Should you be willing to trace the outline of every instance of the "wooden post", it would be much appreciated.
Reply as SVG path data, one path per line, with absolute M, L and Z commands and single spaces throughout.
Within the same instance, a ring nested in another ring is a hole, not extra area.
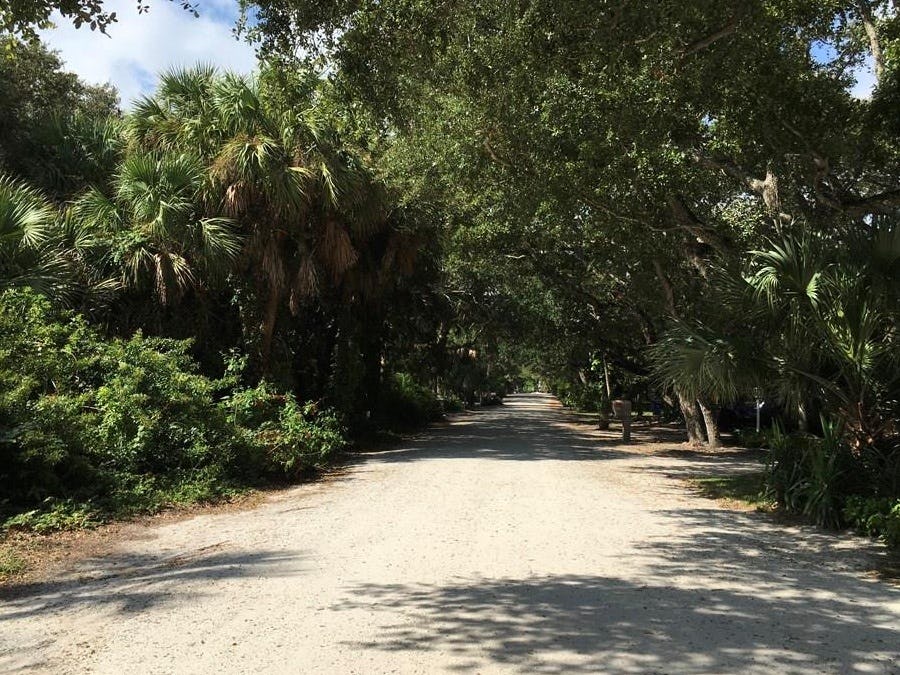
M 632 405 L 630 400 L 617 400 L 612 403 L 615 416 L 622 424 L 622 438 L 623 442 L 630 442 L 631 438 L 631 413 Z

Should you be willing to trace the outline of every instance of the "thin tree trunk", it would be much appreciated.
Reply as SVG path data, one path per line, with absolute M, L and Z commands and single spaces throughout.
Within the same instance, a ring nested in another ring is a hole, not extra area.
M 261 346 L 261 361 L 262 371 L 264 375 L 270 374 L 271 356 L 274 333 L 277 321 L 280 302 L 280 292 L 278 288 L 270 287 L 266 307 L 265 315 L 263 325 L 263 332 Z
M 809 432 L 809 416 L 805 402 L 800 402 L 797 409 L 798 419 L 798 430 L 802 432 Z
M 714 449 L 720 447 L 720 442 L 718 426 L 718 411 L 706 403 L 702 399 L 698 401 L 702 414 L 706 430 L 708 447 Z
M 603 358 L 603 362 L 604 378 L 607 398 L 610 402 L 612 399 L 612 391 L 608 365 L 605 355 Z
M 601 393 L 601 400 L 599 405 L 598 426 L 598 430 L 608 430 L 610 425 L 611 387 L 608 365 L 605 356 L 603 358 L 604 384 L 604 388 Z
M 377 410 L 382 386 L 382 354 L 383 350 L 382 329 L 380 317 L 371 315 L 366 316 L 363 333 L 360 340 L 365 373 L 364 378 L 365 408 L 370 414 Z
M 688 440 L 691 445 L 700 446 L 704 444 L 703 432 L 697 412 L 696 402 L 679 391 L 676 391 L 681 411 L 684 418 Z
M 867 0 L 861 0 L 858 4 L 861 18 L 865 32 L 870 44 L 870 48 L 875 70 L 876 82 L 880 83 L 884 70 L 884 57 L 880 39 L 875 22 L 870 4 Z

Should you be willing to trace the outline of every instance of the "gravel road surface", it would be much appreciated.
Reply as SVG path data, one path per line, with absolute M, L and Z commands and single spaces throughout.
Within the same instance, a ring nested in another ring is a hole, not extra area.
M 0 597 L 0 671 L 131 674 L 164 673 L 684 673 L 859 672 L 900 673 L 900 589 L 869 574 L 884 552 L 868 541 L 775 522 L 769 515 L 728 510 L 691 492 L 680 477 L 753 469 L 745 456 L 691 454 L 649 430 L 637 429 L 630 446 L 578 422 L 547 395 L 513 396 L 501 407 L 464 415 L 395 449 L 364 455 L 341 476 L 279 493 L 254 509 L 209 514 L 137 529 L 103 556 L 82 561 L 53 580 Z

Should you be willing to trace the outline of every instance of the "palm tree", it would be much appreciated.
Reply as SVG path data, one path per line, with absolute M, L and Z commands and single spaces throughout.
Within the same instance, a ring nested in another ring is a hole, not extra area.
M 735 401 L 743 394 L 751 391 L 757 383 L 753 342 L 746 337 L 725 335 L 700 322 L 688 323 L 679 321 L 673 324 L 650 349 L 649 355 L 656 378 L 664 386 L 675 390 L 683 407 L 699 403 L 706 427 L 708 446 L 718 447 L 718 424 L 714 410 L 719 405 Z M 689 440 L 694 443 L 699 440 L 698 430 L 691 427 L 691 414 L 685 414 Z
M 71 210 L 74 218 L 85 232 L 103 233 L 110 242 L 109 255 L 121 271 L 121 284 L 127 288 L 150 288 L 157 301 L 164 306 L 178 300 L 187 292 L 224 276 L 231 268 L 239 253 L 241 242 L 231 222 L 223 218 L 204 217 L 202 193 L 206 176 L 201 163 L 191 155 L 136 153 L 127 158 L 116 173 L 112 197 L 93 188 L 74 203 Z
M 239 267 L 252 278 L 260 329 L 260 359 L 263 372 L 269 372 L 274 337 L 279 315 L 285 306 L 293 312 L 328 287 L 339 285 L 360 258 L 359 246 L 385 227 L 387 216 L 376 184 L 357 157 L 343 149 L 335 132 L 321 120 L 314 107 L 300 108 L 265 86 L 266 80 L 219 74 L 213 68 L 201 67 L 164 74 L 156 96 L 139 103 L 128 122 L 133 141 L 148 151 L 171 152 L 188 147 L 196 150 L 208 170 L 205 176 L 205 204 L 208 214 L 224 215 L 238 223 L 244 240 Z
M 58 212 L 54 205 L 40 192 L 8 176 L 0 175 L 0 288 L 28 286 L 52 296 L 63 287 L 66 273 L 65 261 L 59 257 L 53 243 L 57 233 Z
M 769 242 L 768 248 L 750 252 L 750 273 L 747 279 L 750 291 L 757 304 L 757 317 L 764 321 L 768 329 L 771 360 L 774 372 L 773 382 L 776 395 L 788 411 L 793 411 L 801 429 L 808 429 L 813 403 L 818 394 L 818 385 L 801 373 L 816 371 L 820 366 L 821 349 L 810 348 L 821 338 L 815 327 L 816 319 L 825 303 L 826 297 L 825 283 L 831 263 L 825 253 L 824 243 L 806 230 L 800 237 L 788 235 L 778 242 Z
M 806 232 L 798 236 L 787 235 L 783 240 L 751 254 L 748 283 L 759 306 L 761 320 L 767 328 L 761 350 L 767 353 L 769 373 L 782 402 L 797 412 L 803 430 L 807 410 L 817 405 L 838 415 L 857 448 L 878 443 L 885 435 L 896 435 L 897 403 L 900 398 L 900 359 L 898 355 L 898 294 L 900 271 L 900 235 L 892 222 L 874 222 L 853 228 L 851 233 L 829 243 Z
M 84 114 L 70 115 L 56 115 L 41 124 L 36 130 L 36 141 L 42 149 L 41 156 L 35 160 L 36 166 L 34 174 L 29 177 L 32 182 L 46 190 L 56 200 L 60 202 L 67 200 L 89 187 L 107 190 L 125 151 L 121 119 L 117 117 L 96 117 Z

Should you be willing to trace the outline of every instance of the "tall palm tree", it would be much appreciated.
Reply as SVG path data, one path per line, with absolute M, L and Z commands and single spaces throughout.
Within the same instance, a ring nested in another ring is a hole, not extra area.
M 260 358 L 263 372 L 268 372 L 278 317 L 285 306 L 292 311 L 327 288 L 339 285 L 360 258 L 359 246 L 387 225 L 387 217 L 376 183 L 356 156 L 342 148 L 336 133 L 324 122 L 311 103 L 305 109 L 266 87 L 264 78 L 246 78 L 229 74 L 221 75 L 207 66 L 165 73 L 156 95 L 139 103 L 127 123 L 134 142 L 149 151 L 170 152 L 192 147 L 207 168 L 205 194 L 207 213 L 224 215 L 238 223 L 244 240 L 239 266 L 253 279 L 260 330 Z

